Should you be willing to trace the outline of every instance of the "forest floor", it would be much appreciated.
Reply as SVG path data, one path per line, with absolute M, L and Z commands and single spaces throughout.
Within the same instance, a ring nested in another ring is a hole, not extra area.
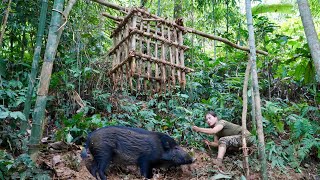
M 217 167 L 212 163 L 212 159 L 216 157 L 216 151 L 207 149 L 202 151 L 198 150 L 193 150 L 196 161 L 190 165 L 184 165 L 180 167 L 175 167 L 167 169 L 155 169 L 154 172 L 153 180 L 182 180 L 223 179 L 240 179 L 243 173 L 242 168 L 242 153 L 238 152 L 227 155 L 224 160 L 225 170 L 224 172 L 219 171 Z M 43 152 L 38 160 L 38 164 L 43 168 L 45 167 L 53 172 L 53 179 L 57 179 L 61 180 L 66 179 L 87 180 L 94 179 L 86 168 L 85 163 L 80 157 L 80 148 L 74 145 L 74 148 L 62 152 Z M 319 172 L 319 163 L 313 162 L 308 162 L 308 168 L 304 168 L 302 172 L 298 173 L 294 170 L 290 168 L 286 168 L 286 170 L 281 170 L 277 168 L 271 168 L 270 163 L 268 166 L 268 178 L 277 180 L 282 179 L 290 179 L 294 180 L 297 179 L 320 180 L 320 175 L 316 173 Z M 107 172 L 108 176 L 108 179 L 114 180 L 127 179 L 125 180 L 138 179 L 143 179 L 140 175 L 138 167 L 132 166 L 122 168 L 111 166 Z M 253 158 L 250 161 L 250 179 L 261 179 L 260 177 L 258 161 Z

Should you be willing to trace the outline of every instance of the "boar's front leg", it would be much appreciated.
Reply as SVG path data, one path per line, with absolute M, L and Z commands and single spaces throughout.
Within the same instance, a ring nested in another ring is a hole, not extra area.
M 105 180 L 107 179 L 105 173 L 106 168 L 110 165 L 112 158 L 112 150 L 110 149 L 105 149 L 103 153 L 99 153 L 99 154 L 94 156 L 94 160 L 95 160 L 97 164 L 97 168 L 99 176 L 101 180 Z
M 97 174 L 98 170 L 98 166 L 95 160 L 94 159 L 90 167 L 88 168 L 87 168 L 92 175 L 97 179 L 98 179 Z
M 143 157 L 141 157 L 140 159 L 139 157 L 138 164 L 140 168 L 140 171 L 141 175 L 148 179 L 151 179 L 153 176 L 152 172 L 152 168 L 151 164 L 148 159 L 149 158 Z

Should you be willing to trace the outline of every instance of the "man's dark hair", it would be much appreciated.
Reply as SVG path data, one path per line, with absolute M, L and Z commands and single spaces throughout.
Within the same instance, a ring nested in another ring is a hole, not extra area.
M 205 114 L 209 114 L 213 116 L 213 117 L 217 117 L 216 113 L 214 111 L 210 111 Z

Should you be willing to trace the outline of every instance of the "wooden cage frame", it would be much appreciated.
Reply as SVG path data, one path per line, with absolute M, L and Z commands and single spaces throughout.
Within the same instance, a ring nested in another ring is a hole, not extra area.
M 175 23 L 151 14 L 145 10 L 140 8 L 132 8 L 129 12 L 118 25 L 111 35 L 114 45 L 108 54 L 112 60 L 112 68 L 108 73 L 112 78 L 114 90 L 123 90 L 123 88 L 130 88 L 131 91 L 142 92 L 142 91 L 154 93 L 164 93 L 176 88 L 179 82 L 180 88 L 185 88 L 186 82 L 186 73 L 193 72 L 193 69 L 185 67 L 184 58 L 184 52 L 189 48 L 183 44 L 183 28 Z

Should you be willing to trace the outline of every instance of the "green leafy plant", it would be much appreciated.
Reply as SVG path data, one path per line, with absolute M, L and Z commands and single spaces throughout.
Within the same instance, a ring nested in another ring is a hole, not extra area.
M 89 132 L 100 127 L 104 127 L 105 123 L 101 118 L 99 114 L 96 114 L 90 117 L 85 117 L 83 112 L 76 114 L 70 119 L 63 119 L 62 124 L 62 129 L 58 130 L 56 135 L 58 140 L 63 140 L 69 143 L 74 142 L 75 142 L 81 138 L 85 138 Z
M 0 150 L 0 179 L 24 179 L 35 178 L 50 179 L 48 172 L 42 170 L 36 167 L 35 163 L 31 160 L 30 156 L 26 154 L 22 154 L 15 158 L 14 158 L 4 150 Z
M 278 103 L 276 102 L 266 101 L 265 105 L 263 108 L 264 118 L 272 123 L 275 127 L 278 132 L 283 133 L 284 131 L 284 124 L 285 126 L 283 119 L 283 114 L 284 110 L 282 106 Z

